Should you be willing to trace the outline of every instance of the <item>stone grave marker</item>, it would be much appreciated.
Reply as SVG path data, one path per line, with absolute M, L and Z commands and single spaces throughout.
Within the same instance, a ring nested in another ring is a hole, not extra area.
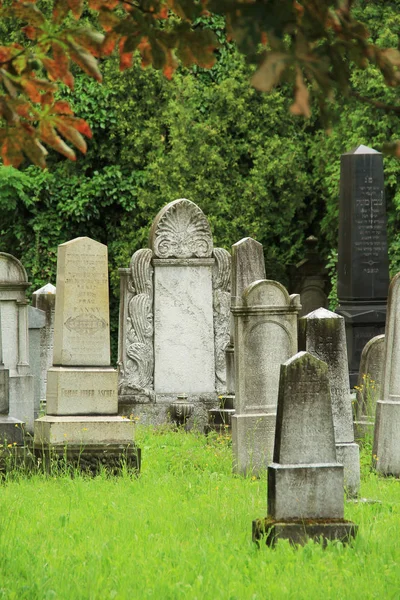
M 287 539 L 294 544 L 305 544 L 310 537 L 318 542 L 322 535 L 323 541 L 337 539 L 347 542 L 356 534 L 357 526 L 344 520 L 343 468 L 336 460 L 335 440 L 327 365 L 307 352 L 300 352 L 281 366 L 278 407 L 273 462 L 268 468 L 268 517 L 253 522 L 253 540 L 258 542 L 265 533 L 267 545 L 274 545 L 278 539 Z
M 337 460 L 344 465 L 344 484 L 349 496 L 357 496 L 360 484 L 360 473 L 359 448 L 354 439 L 354 428 L 347 365 L 347 356 L 344 319 L 339 315 L 325 309 L 320 308 L 299 320 L 299 348 L 308 352 L 327 363 L 328 369 L 336 445 Z
M 86 237 L 77 238 L 59 246 L 57 268 L 57 292 L 55 310 L 54 347 L 53 367 L 48 371 L 46 415 L 35 422 L 34 445 L 37 453 L 54 451 L 62 457 L 66 451 L 71 460 L 89 468 L 99 462 L 118 463 L 123 456 L 135 466 L 139 467 L 137 450 L 134 445 L 134 422 L 118 415 L 117 372 L 110 365 L 110 347 L 107 246 Z
M 287 290 L 278 282 L 267 280 L 255 281 L 243 291 L 241 302 L 238 298 L 232 309 L 235 321 L 234 332 L 236 393 L 235 398 L 235 413 L 232 417 L 233 469 L 236 473 L 256 475 L 266 468 L 272 457 L 275 429 L 276 409 L 278 394 L 280 365 L 297 352 L 297 315 L 300 307 L 298 295 L 289 296 Z
M 351 389 L 357 382 L 361 353 L 366 343 L 374 336 L 384 333 L 389 277 L 385 199 L 384 192 L 383 159 L 381 153 L 362 145 L 353 151 L 342 155 L 341 162 L 339 220 L 338 277 L 337 291 L 339 300 L 339 306 L 336 312 L 345 318 L 349 368 Z
M 46 316 L 44 311 L 28 305 L 28 319 L 29 341 L 29 362 L 32 374 L 34 378 L 34 417 L 37 418 L 40 410 L 40 396 L 42 372 L 41 367 L 41 333 L 46 323 Z
M 230 308 L 241 302 L 241 297 L 246 287 L 256 280 L 266 279 L 263 249 L 262 245 L 254 239 L 247 237 L 232 245 L 231 289 Z M 233 315 L 230 316 L 230 339 L 225 351 L 226 363 L 226 394 L 222 394 L 220 398 L 220 406 L 209 411 L 209 415 L 210 427 L 222 430 L 226 426 L 231 427 L 231 418 L 235 411 L 234 406 L 235 382 L 234 345 L 234 322 Z
M 148 249 L 137 250 L 132 257 L 129 269 L 120 269 L 121 287 L 119 339 L 119 411 L 127 415 L 133 413 L 146 423 L 160 424 L 168 421 L 172 405 L 180 395 L 185 394 L 194 408 L 187 425 L 207 426 L 209 409 L 216 406 L 218 395 L 226 389 L 225 348 L 229 341 L 230 313 L 230 255 L 226 250 L 214 248 L 209 223 L 199 207 L 188 199 L 180 199 L 166 205 L 156 216 L 151 229 Z
M 318 241 L 315 236 L 309 236 L 306 240 L 306 255 L 304 259 L 299 262 L 293 270 L 291 279 L 293 283 L 291 291 L 300 295 L 300 302 L 302 307 L 299 313 L 299 318 L 321 307 L 328 308 L 329 280 L 325 263 L 319 256 L 316 247 Z
M 42 310 L 45 314 L 45 326 L 40 331 L 40 368 L 41 372 L 39 397 L 41 402 L 44 402 L 46 398 L 47 372 L 51 367 L 53 363 L 54 327 L 56 289 L 54 285 L 49 283 L 34 292 L 32 296 L 32 305 L 36 308 Z
M 371 339 L 364 348 L 361 356 L 360 369 L 358 383 L 356 390 L 355 419 L 354 423 L 356 439 L 363 439 L 367 433 L 372 433 L 374 428 L 376 408 L 376 402 L 379 397 L 381 388 L 385 341 L 385 335 L 381 334 Z
M 0 251 L 0 291 L 1 333 L 4 368 L 9 371 L 8 386 L 8 396 L 9 400 L 8 421 L 15 419 L 14 429 L 18 439 L 9 440 L 20 442 L 22 438 L 15 424 L 26 423 L 26 428 L 29 432 L 33 432 L 34 410 L 34 382 L 30 371 L 28 341 L 28 319 L 27 315 L 28 305 L 26 298 L 26 290 L 29 286 L 26 272 L 22 264 L 12 255 Z
M 393 475 L 400 478 L 400 371 L 399 367 L 400 361 L 400 341 L 399 336 L 400 320 L 400 272 L 392 280 L 389 290 L 387 320 L 385 334 L 385 344 L 382 382 L 379 400 L 377 401 L 373 451 L 373 462 L 378 472 L 384 475 Z

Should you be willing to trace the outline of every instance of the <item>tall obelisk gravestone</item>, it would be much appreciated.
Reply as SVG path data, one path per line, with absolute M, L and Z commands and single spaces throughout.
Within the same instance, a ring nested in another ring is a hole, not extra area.
M 82 466 L 94 464 L 96 460 L 114 465 L 122 455 L 127 458 L 136 458 L 132 455 L 134 431 L 134 422 L 118 416 L 117 373 L 110 365 L 110 343 L 107 246 L 86 237 L 81 237 L 60 245 L 58 249 L 57 276 L 57 291 L 55 311 L 53 367 L 48 371 L 46 416 L 35 421 L 35 448 L 39 453 L 42 448 L 55 450 L 58 454 L 64 454 L 66 448 L 73 461 L 76 457 Z
M 337 287 L 339 306 L 336 312 L 345 318 L 350 380 L 350 387 L 354 387 L 357 382 L 361 352 L 367 342 L 373 337 L 384 332 L 389 281 L 385 200 L 384 193 L 383 161 L 381 153 L 362 145 L 353 151 L 342 155 L 341 163 L 339 221 L 338 280 Z

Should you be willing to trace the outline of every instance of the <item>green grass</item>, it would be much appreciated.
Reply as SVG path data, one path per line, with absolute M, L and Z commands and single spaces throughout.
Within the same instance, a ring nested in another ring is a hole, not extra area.
M 138 441 L 143 453 L 142 473 L 139 478 L 126 474 L 113 478 L 104 473 L 96 478 L 36 475 L 29 477 L 13 474 L 0 487 L 0 599 L 146 599 L 228 599 L 233 600 L 291 598 L 296 599 L 352 599 L 377 598 L 384 600 L 400 598 L 400 481 L 376 477 L 367 467 L 368 455 L 364 454 L 362 497 L 380 500 L 380 504 L 346 504 L 345 517 L 359 523 L 359 534 L 353 547 L 344 547 L 339 543 L 331 544 L 324 550 L 313 542 L 294 551 L 286 542 L 280 542 L 274 551 L 263 546 L 258 550 L 251 540 L 251 520 L 266 515 L 266 480 L 245 479 L 231 475 L 231 449 L 228 439 L 165 430 L 157 432 L 139 427 Z

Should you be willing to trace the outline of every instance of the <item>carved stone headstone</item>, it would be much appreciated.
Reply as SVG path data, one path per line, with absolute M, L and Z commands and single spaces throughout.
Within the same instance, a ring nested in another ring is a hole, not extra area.
M 274 545 L 277 539 L 287 539 L 292 543 L 305 543 L 309 537 L 319 541 L 319 537 L 348 541 L 356 532 L 355 524 L 344 521 L 343 467 L 336 459 L 335 440 L 327 365 L 307 352 L 300 352 L 281 366 L 278 407 L 273 462 L 268 468 L 268 518 L 253 522 L 253 539 L 258 540 L 267 531 L 267 544 Z
M 350 386 L 354 387 L 357 382 L 361 353 L 366 343 L 373 337 L 384 332 L 386 313 L 386 304 L 389 282 L 385 198 L 382 154 L 362 145 L 353 151 L 342 155 L 341 160 L 339 223 L 338 278 L 337 290 L 340 305 L 336 312 L 345 318 L 350 378 Z
M 34 378 L 34 417 L 37 418 L 39 414 L 40 406 L 40 400 L 41 378 L 42 374 L 41 367 L 41 333 L 45 326 L 46 322 L 46 315 L 43 311 L 32 306 L 28 306 L 28 318 L 29 340 L 29 361 L 32 374 Z
M 389 291 L 387 320 L 385 334 L 385 346 L 382 382 L 380 396 L 377 404 L 374 437 L 373 458 L 377 471 L 385 475 L 393 475 L 400 478 L 400 345 L 399 333 L 400 329 L 400 272 L 391 281 Z
M 24 422 L 29 432 L 33 431 L 34 409 L 34 382 L 30 371 L 28 341 L 28 320 L 27 316 L 28 304 L 26 298 L 26 290 L 30 285 L 23 265 L 12 255 L 5 253 L 0 253 L 0 302 L 3 355 L 4 366 L 9 372 L 9 409 L 8 414 L 10 419 L 17 419 L 16 424 Z
M 238 298 L 232 309 L 235 321 L 234 329 L 235 335 L 234 345 L 235 349 L 236 388 L 235 403 L 236 412 L 232 419 L 233 469 L 236 473 L 248 474 L 257 474 L 266 468 L 272 456 L 275 430 L 276 409 L 278 393 L 280 365 L 297 352 L 297 314 L 300 307 L 298 295 L 289 296 L 285 288 L 278 282 L 267 280 L 255 281 L 243 291 L 241 302 Z
M 87 460 L 103 458 L 112 462 L 123 454 L 130 458 L 133 448 L 134 422 L 118 416 L 117 373 L 110 365 L 110 347 L 107 246 L 86 237 L 77 238 L 59 246 L 57 268 L 57 292 L 55 310 L 54 351 L 54 366 L 48 371 L 46 416 L 35 421 L 34 443 L 37 452 L 52 450 L 62 455 L 66 449 L 75 460 L 88 456 Z
M 371 339 L 364 348 L 361 357 L 359 377 L 356 390 L 355 421 L 354 423 L 356 438 L 360 439 L 364 438 L 367 433 L 372 433 L 375 421 L 376 405 L 377 400 L 380 396 L 384 355 L 385 339 L 385 335 L 381 334 Z
M 313 236 L 309 236 L 306 240 L 306 255 L 304 259 L 299 262 L 293 270 L 292 277 L 293 284 L 291 291 L 300 295 L 301 309 L 299 313 L 299 318 L 321 307 L 328 308 L 329 279 L 324 261 L 319 256 L 317 252 L 316 247 L 318 240 Z
M 143 422 L 160 423 L 168 419 L 169 407 L 179 394 L 186 394 L 194 409 L 190 422 L 196 421 L 200 426 L 206 424 L 208 407 L 215 406 L 218 394 L 226 390 L 225 348 L 229 341 L 230 303 L 230 255 L 226 250 L 214 248 L 209 224 L 201 209 L 190 200 L 180 199 L 166 205 L 156 216 L 151 229 L 148 249 L 137 250 L 132 257 L 129 269 L 120 269 L 121 281 L 119 344 L 119 407 L 122 414 L 134 414 L 141 417 Z
M 36 308 L 42 310 L 45 314 L 45 325 L 40 331 L 40 367 L 41 371 L 39 396 L 41 401 L 44 401 L 46 397 L 47 377 L 47 372 L 51 367 L 53 363 L 54 327 L 56 287 L 49 283 L 44 286 L 33 293 L 32 298 L 32 305 Z
M 344 484 L 350 496 L 357 496 L 360 484 L 360 473 L 359 448 L 354 439 L 354 428 L 347 365 L 347 356 L 344 318 L 326 309 L 320 308 L 299 320 L 299 349 L 305 350 L 327 363 L 329 378 L 336 446 L 336 453 L 339 462 L 344 465 Z

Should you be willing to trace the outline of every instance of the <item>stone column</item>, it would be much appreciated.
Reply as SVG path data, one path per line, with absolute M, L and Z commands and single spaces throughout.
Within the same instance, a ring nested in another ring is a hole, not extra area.
M 300 352 L 281 366 L 278 407 L 273 462 L 268 468 L 268 518 L 253 522 L 253 538 L 256 542 L 267 532 L 267 545 L 274 545 L 278 539 L 287 539 L 294 544 L 304 544 L 309 537 L 319 542 L 320 536 L 324 539 L 347 541 L 356 534 L 356 525 L 344 520 L 343 467 L 336 459 L 335 440 L 327 365 L 307 352 Z
M 377 404 L 373 452 L 373 462 L 378 472 L 384 475 L 393 475 L 400 478 L 400 345 L 399 330 L 400 326 L 400 272 L 393 279 L 390 285 L 388 301 L 388 311 L 385 335 L 385 346 L 381 392 Z
M 347 356 L 344 318 L 326 309 L 320 308 L 299 320 L 299 348 L 308 352 L 327 363 L 328 368 L 336 446 L 337 460 L 344 465 L 344 484 L 350 496 L 357 496 L 360 484 L 360 473 L 359 448 L 354 439 L 353 419 L 347 367 Z
M 253 283 L 244 290 L 241 300 L 232 309 L 235 321 L 234 331 L 236 395 L 235 400 L 236 412 L 232 419 L 233 470 L 237 473 L 248 474 L 257 474 L 267 467 L 272 455 L 275 430 L 276 409 L 278 393 L 280 365 L 297 351 L 297 315 L 300 307 L 298 295 L 289 296 L 285 288 L 277 281 L 261 280 Z
M 383 159 L 381 153 L 362 145 L 353 151 L 342 155 L 341 162 L 339 219 L 338 278 L 337 287 L 339 306 L 336 312 L 345 318 L 349 368 L 351 389 L 357 382 L 361 353 L 366 343 L 373 337 L 384 332 L 386 313 L 386 304 L 389 282 L 386 217 L 384 190 Z

